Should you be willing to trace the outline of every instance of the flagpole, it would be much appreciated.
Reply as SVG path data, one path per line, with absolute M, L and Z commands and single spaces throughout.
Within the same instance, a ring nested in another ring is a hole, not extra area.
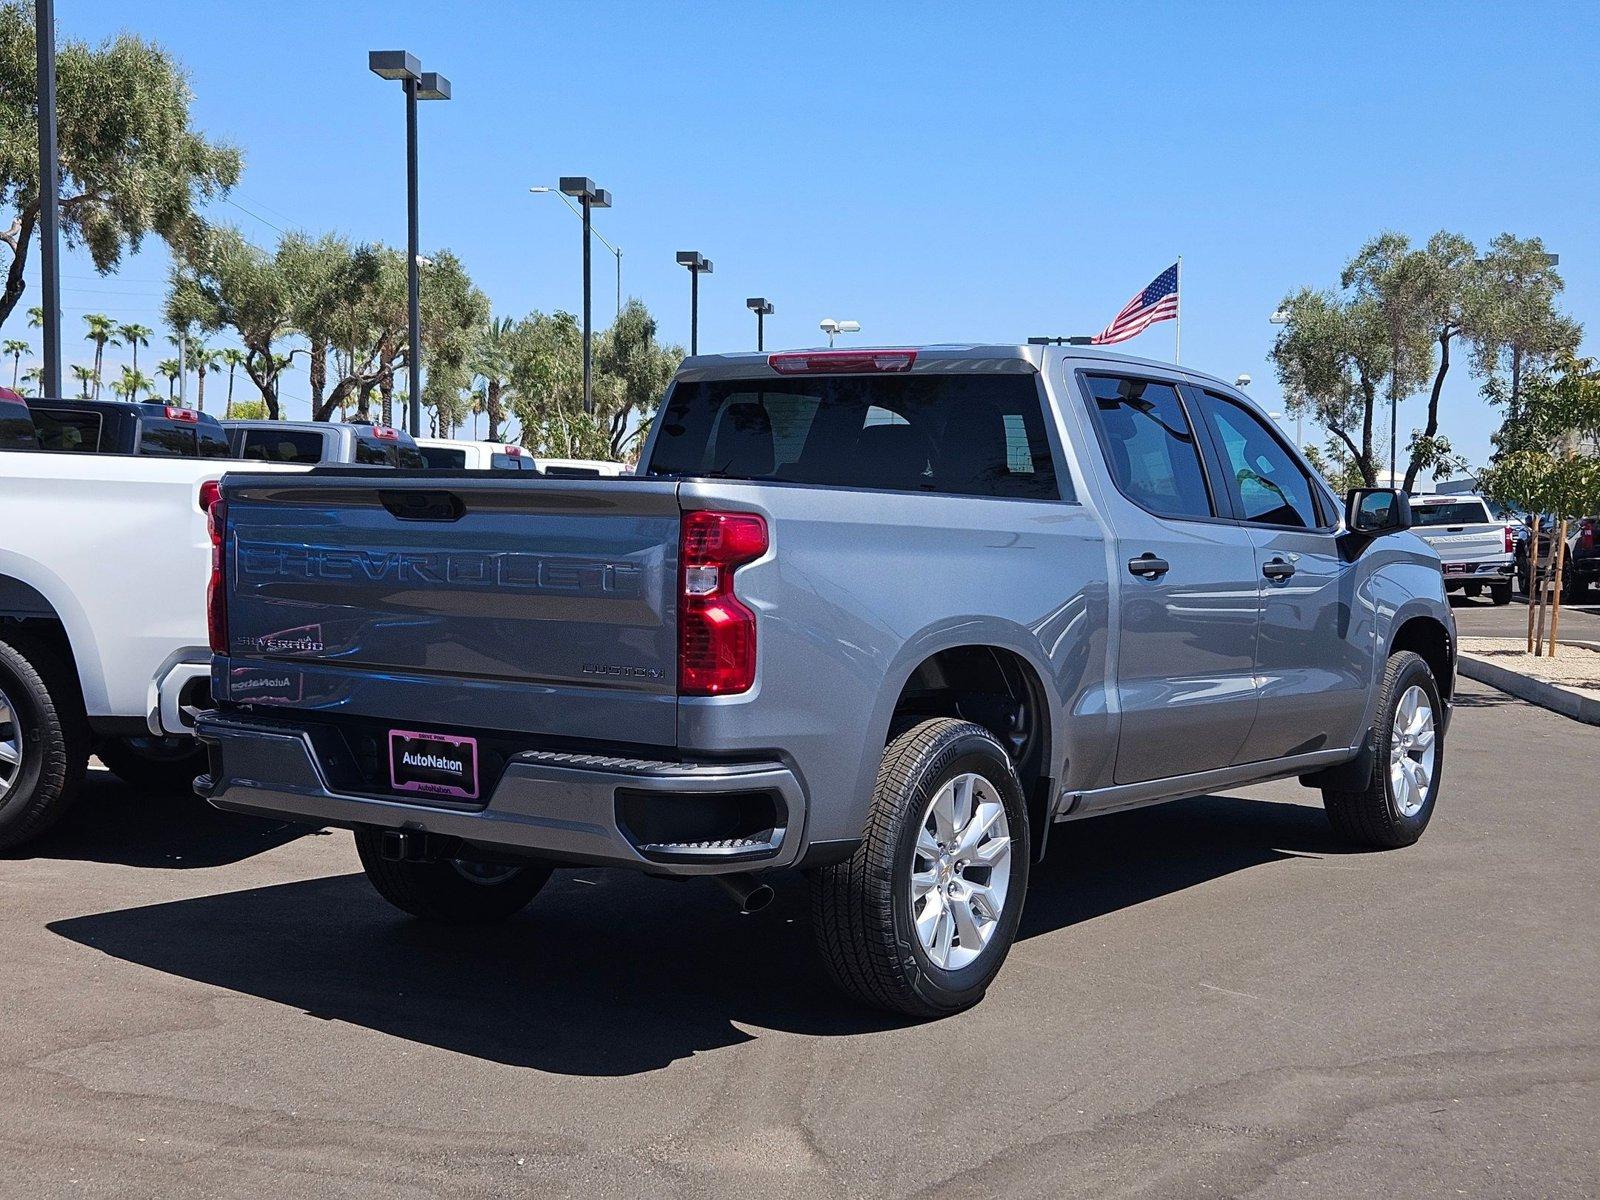
M 1182 255 L 1177 258 L 1176 285 L 1177 300 L 1175 318 L 1175 340 L 1174 361 L 1175 365 L 1181 365 L 1181 323 L 1182 301 L 1181 279 L 1182 269 Z

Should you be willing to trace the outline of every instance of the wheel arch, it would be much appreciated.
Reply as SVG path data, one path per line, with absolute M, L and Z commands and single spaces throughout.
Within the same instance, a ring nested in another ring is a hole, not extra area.
M 71 670 L 81 689 L 83 680 L 66 622 L 49 599 L 37 588 L 26 581 L 10 575 L 0 574 L 0 639 L 8 633 L 20 633 L 33 640 L 44 644 Z

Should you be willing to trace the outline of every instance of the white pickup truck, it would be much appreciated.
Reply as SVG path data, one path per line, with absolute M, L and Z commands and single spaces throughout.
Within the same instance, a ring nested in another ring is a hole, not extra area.
M 184 790 L 203 766 L 183 708 L 209 702 L 210 653 L 207 640 L 206 587 L 212 553 L 204 507 L 231 460 L 25 451 L 0 452 L 0 513 L 5 517 L 0 541 L 0 850 L 40 833 L 69 806 L 92 751 L 118 776 L 140 786 Z M 254 462 L 251 471 L 305 469 Z
M 1447 592 L 1463 591 L 1468 596 L 1479 596 L 1487 589 L 1495 605 L 1508 604 L 1512 597 L 1514 562 L 1514 538 L 1511 524 L 1495 519 L 1484 498 L 1472 495 L 1425 495 L 1410 497 L 1414 531 L 1439 554 Z

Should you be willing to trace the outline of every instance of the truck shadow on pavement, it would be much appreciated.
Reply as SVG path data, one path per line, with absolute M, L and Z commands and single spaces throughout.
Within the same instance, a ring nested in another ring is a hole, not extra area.
M 779 900 L 758 915 L 741 916 L 707 880 L 670 884 L 626 871 L 561 870 L 525 914 L 500 926 L 461 929 L 428 926 L 396 914 L 354 873 L 60 920 L 48 927 L 62 937 L 128 962 L 483 1060 L 571 1075 L 616 1076 L 658 1069 L 690 1055 L 754 1040 L 742 1025 L 819 1037 L 900 1028 L 905 1020 L 857 1007 L 833 991 L 811 947 L 803 879 L 791 875 L 779 881 Z M 1295 856 L 1341 852 L 1319 808 L 1216 796 L 1055 828 L 1049 856 L 1035 870 L 1020 937 L 1052 936 L 1098 917 L 1238 871 Z
M 71 810 L 48 832 L 6 856 L 81 861 L 146 868 L 189 869 L 227 866 L 317 832 L 306 825 L 224 813 L 191 794 L 145 794 L 102 769 L 91 769 Z

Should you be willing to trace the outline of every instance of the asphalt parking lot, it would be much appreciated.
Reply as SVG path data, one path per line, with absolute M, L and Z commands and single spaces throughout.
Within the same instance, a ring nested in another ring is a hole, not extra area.
M 1461 636 L 1516 637 L 1526 636 L 1528 612 L 1525 598 L 1518 594 L 1510 605 L 1496 606 L 1487 597 L 1471 598 L 1458 594 L 1451 596 L 1451 605 Z M 1591 591 L 1591 596 L 1576 604 L 1562 604 L 1558 637 L 1564 639 L 1580 639 L 1600 642 L 1600 594 Z
M 1314 795 L 1291 782 L 1060 828 L 1027 904 L 1021 940 L 987 1002 L 965 1015 L 920 1027 L 852 1008 L 832 994 L 812 957 L 798 879 L 764 913 L 741 918 L 711 885 L 658 883 L 608 871 L 563 872 L 525 916 L 491 931 L 436 931 L 399 918 L 365 886 L 347 835 L 226 817 L 195 802 L 144 800 L 97 771 L 79 812 L 28 855 L 0 861 L 0 1196 L 383 1196 L 1594 1196 L 1598 1183 L 1594 1131 L 1600 1127 L 1600 902 L 1594 730 L 1465 682 L 1445 765 L 1448 790 L 1427 837 L 1406 852 L 1348 853 L 1332 839 Z

